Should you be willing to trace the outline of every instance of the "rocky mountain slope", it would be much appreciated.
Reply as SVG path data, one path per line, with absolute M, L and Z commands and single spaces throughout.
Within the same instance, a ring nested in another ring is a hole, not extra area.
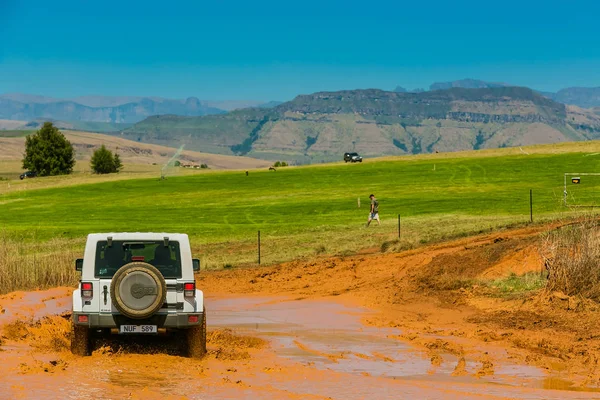
M 591 139 L 600 137 L 600 117 L 597 112 L 555 102 L 530 89 L 514 87 L 494 87 L 478 89 L 455 88 L 419 93 L 389 92 L 375 89 L 317 93 L 299 96 L 293 100 L 270 109 L 257 108 L 233 111 L 227 114 L 198 117 L 165 116 L 151 117 L 122 132 L 124 137 L 139 141 L 175 146 L 186 143 L 188 148 L 199 151 L 245 155 L 270 159 L 283 159 L 300 162 L 314 162 L 338 159 L 344 151 L 357 151 L 369 156 L 392 154 L 408 154 L 488 148 Z

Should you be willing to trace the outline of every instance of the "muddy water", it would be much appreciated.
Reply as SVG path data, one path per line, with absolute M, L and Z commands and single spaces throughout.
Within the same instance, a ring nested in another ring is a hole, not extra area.
M 276 354 L 302 364 L 325 370 L 361 376 L 384 377 L 399 383 L 418 382 L 431 388 L 443 388 L 447 385 L 466 385 L 473 394 L 514 397 L 516 388 L 528 393 L 524 397 L 533 399 L 568 398 L 600 398 L 591 394 L 555 393 L 548 391 L 539 391 L 540 387 L 568 389 L 568 382 L 561 386 L 549 386 L 548 382 L 563 382 L 559 379 L 550 377 L 545 371 L 535 367 L 506 363 L 493 366 L 495 372 L 492 376 L 474 377 L 480 366 L 477 361 L 466 359 L 465 376 L 452 376 L 459 359 L 451 354 L 444 354 L 444 361 L 434 367 L 428 354 L 390 337 L 400 333 L 397 329 L 366 327 L 360 323 L 360 318 L 370 311 L 325 300 L 302 300 L 290 301 L 283 298 L 240 298 L 212 299 L 210 324 L 217 327 L 228 327 L 247 334 L 268 338 L 272 341 Z M 352 391 L 344 394 L 343 398 L 361 398 L 352 384 Z M 370 388 L 365 394 L 384 394 L 385 390 Z M 340 383 L 330 388 L 340 394 L 344 383 Z M 490 347 L 489 352 L 503 352 L 503 350 Z M 507 387 L 484 385 L 492 383 Z
M 64 348 L 43 351 L 32 349 L 35 343 L 7 340 L 2 346 L 0 370 L 0 398 L 51 399 L 77 399 L 250 398 L 273 399 L 293 398 L 390 399 L 406 398 L 417 399 L 480 399 L 484 398 L 579 399 L 599 398 L 596 394 L 543 389 L 545 387 L 566 389 L 569 385 L 537 369 L 508 363 L 495 365 L 495 375 L 478 378 L 472 376 L 479 367 L 478 362 L 467 357 L 463 376 L 451 376 L 460 360 L 451 354 L 443 354 L 443 362 L 433 367 L 428 354 L 390 337 L 399 333 L 396 329 L 367 328 L 359 320 L 369 311 L 328 300 L 295 300 L 267 297 L 207 298 L 209 330 L 228 328 L 238 333 L 265 338 L 271 345 L 263 349 L 232 348 L 234 355 L 225 357 L 213 346 L 211 354 L 204 360 L 192 360 L 158 350 L 151 355 L 131 346 L 120 352 L 98 349 L 91 357 L 75 358 Z M 0 299 L 0 305 L 6 310 L 0 317 L 0 324 L 4 324 L 15 318 L 39 318 L 69 310 L 68 290 L 57 289 L 49 292 L 22 293 L 13 297 Z M 503 351 L 489 347 L 489 351 Z M 121 337 L 114 342 L 123 342 Z

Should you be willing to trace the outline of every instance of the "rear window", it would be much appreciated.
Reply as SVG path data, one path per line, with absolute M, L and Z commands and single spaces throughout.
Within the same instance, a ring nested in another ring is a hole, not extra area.
M 163 241 L 113 241 L 109 247 L 108 241 L 99 241 L 97 244 L 95 266 L 95 276 L 98 278 L 111 278 L 117 270 L 126 264 L 136 261 L 142 261 L 150 264 L 156 267 L 162 274 L 166 278 L 181 278 L 181 263 L 179 242 L 173 241 L 169 241 L 166 247 Z

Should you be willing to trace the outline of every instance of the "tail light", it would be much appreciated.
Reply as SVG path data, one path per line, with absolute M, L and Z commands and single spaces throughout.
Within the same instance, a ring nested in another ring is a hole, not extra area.
M 195 282 L 187 282 L 189 283 L 184 283 L 184 297 L 195 297 Z
M 78 315 L 78 322 L 81 323 L 88 323 L 89 320 L 88 315 Z
M 189 315 L 188 318 L 188 323 L 198 323 L 199 321 L 199 316 L 197 315 Z
M 81 293 L 82 297 L 86 297 L 90 298 L 93 297 L 93 287 L 92 283 L 88 282 L 82 282 L 81 285 Z

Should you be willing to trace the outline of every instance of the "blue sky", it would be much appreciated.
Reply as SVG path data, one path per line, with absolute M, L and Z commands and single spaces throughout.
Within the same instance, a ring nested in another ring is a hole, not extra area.
M 446 1 L 378 1 L 364 2 L 313 0 L 297 2 L 275 1 L 190 1 L 84 0 L 30 1 L 0 0 L 0 93 L 19 92 L 67 98 L 87 94 L 157 96 L 179 98 L 191 96 L 216 100 L 233 99 L 288 100 L 299 94 L 318 91 L 361 88 L 428 87 L 432 82 L 459 79 L 468 77 L 534 87 L 541 90 L 555 90 L 570 86 L 600 86 L 600 31 L 597 24 L 600 6 L 597 1 L 513 1 L 492 2 L 460 0 Z

